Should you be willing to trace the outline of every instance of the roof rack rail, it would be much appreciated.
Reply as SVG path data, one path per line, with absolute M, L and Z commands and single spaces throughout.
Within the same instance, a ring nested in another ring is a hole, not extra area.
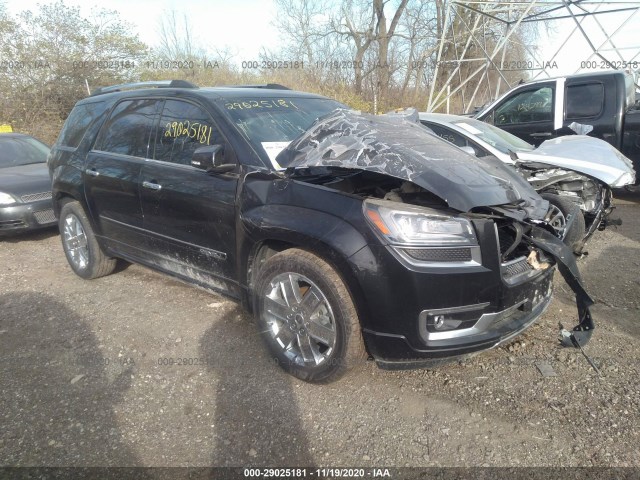
M 272 83 L 266 84 L 243 85 L 224 85 L 220 87 L 229 88 L 259 88 L 266 89 L 287 90 L 291 90 L 290 88 L 280 84 Z
M 129 83 L 110 86 L 99 88 L 93 91 L 90 95 L 93 96 L 125 90 L 129 90 L 141 88 L 199 88 L 194 84 L 184 80 L 168 80 L 164 81 L 150 81 Z

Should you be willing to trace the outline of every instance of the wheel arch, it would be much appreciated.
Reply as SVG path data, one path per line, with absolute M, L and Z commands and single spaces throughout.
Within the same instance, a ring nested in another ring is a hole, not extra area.
M 370 315 L 358 280 L 351 263 L 337 250 L 333 246 L 308 237 L 307 241 L 293 240 L 286 240 L 276 237 L 263 239 L 255 244 L 248 255 L 245 281 L 246 287 L 243 297 L 243 305 L 249 312 L 253 313 L 253 290 L 262 264 L 269 258 L 277 253 L 291 249 L 299 249 L 314 254 L 327 263 L 333 268 L 342 280 L 353 301 L 361 326 L 365 326 L 363 320 Z

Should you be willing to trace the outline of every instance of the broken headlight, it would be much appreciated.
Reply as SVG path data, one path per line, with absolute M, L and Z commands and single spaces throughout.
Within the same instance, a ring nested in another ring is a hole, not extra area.
M 368 199 L 364 201 L 363 206 L 365 217 L 374 229 L 388 240 L 392 244 L 399 245 L 448 247 L 461 246 L 473 246 L 478 245 L 476 236 L 473 227 L 470 222 L 466 219 L 443 214 L 435 210 L 394 202 Z

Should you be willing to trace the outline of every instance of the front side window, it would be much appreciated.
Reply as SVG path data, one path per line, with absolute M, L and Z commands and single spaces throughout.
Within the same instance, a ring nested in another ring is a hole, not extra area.
M 539 87 L 539 88 L 522 91 L 495 109 L 494 124 L 498 126 L 503 125 L 549 121 L 553 121 L 553 90 L 550 86 Z
M 158 101 L 153 99 L 125 100 L 116 106 L 106 124 L 102 127 L 97 144 L 97 150 L 119 154 L 144 158 L 148 157 L 148 148 L 150 136 L 157 110 Z
M 199 106 L 188 102 L 177 100 L 166 100 L 161 116 L 154 146 L 154 159 L 179 164 L 190 165 L 191 159 L 195 150 L 204 146 L 222 144 L 224 140 L 207 112 Z

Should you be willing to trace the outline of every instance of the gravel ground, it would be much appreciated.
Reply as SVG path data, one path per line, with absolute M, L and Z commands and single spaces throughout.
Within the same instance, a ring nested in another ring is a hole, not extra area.
M 618 201 L 622 227 L 597 233 L 580 264 L 588 291 L 599 301 L 592 309 L 598 328 L 585 350 L 602 372 L 599 377 L 579 352 L 558 346 L 558 321 L 572 327 L 577 319 L 571 291 L 557 274 L 553 305 L 537 324 L 511 344 L 436 370 L 385 372 L 368 361 L 337 383 L 321 387 L 300 382 L 282 372 L 268 357 L 247 314 L 231 302 L 135 265 L 102 279 L 84 282 L 68 268 L 55 230 L 0 240 L 0 465 L 15 466 L 463 466 L 640 466 L 640 272 L 640 194 L 626 194 Z M 557 376 L 544 377 L 535 365 L 544 361 Z

